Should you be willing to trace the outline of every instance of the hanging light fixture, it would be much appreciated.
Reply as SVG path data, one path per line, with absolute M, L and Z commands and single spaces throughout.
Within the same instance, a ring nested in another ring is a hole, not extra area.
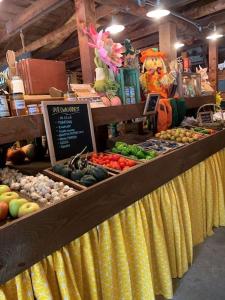
M 160 0 L 157 0 L 156 4 L 155 9 L 152 10 L 147 13 L 146 15 L 150 18 L 160 19 L 161 18 L 169 15 L 170 13 L 170 11 L 164 8 L 160 5 Z
M 112 19 L 111 25 L 107 27 L 105 31 L 110 32 L 112 34 L 116 34 L 122 32 L 125 28 L 125 26 L 121 24 L 118 24 L 113 16 Z
M 176 42 L 174 45 L 175 49 L 178 49 L 183 47 L 184 45 L 184 43 L 180 42 Z
M 208 27 L 210 27 L 211 24 L 213 26 L 212 33 L 207 36 L 206 39 L 215 41 L 216 40 L 224 36 L 222 35 L 224 34 L 222 34 L 217 31 L 216 24 L 214 23 L 210 23 Z

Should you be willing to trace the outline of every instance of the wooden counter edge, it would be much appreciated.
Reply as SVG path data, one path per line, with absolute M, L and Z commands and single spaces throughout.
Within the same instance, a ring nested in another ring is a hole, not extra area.
M 58 203 L 28 217 L 16 220 L 9 226 L 0 227 L 0 285 L 28 268 L 34 264 L 76 238 L 82 235 L 151 192 L 192 167 L 225 147 L 225 129 L 223 131 L 165 155 L 148 163 L 140 165 L 131 170 L 109 179 L 97 185 L 79 193 L 74 197 Z

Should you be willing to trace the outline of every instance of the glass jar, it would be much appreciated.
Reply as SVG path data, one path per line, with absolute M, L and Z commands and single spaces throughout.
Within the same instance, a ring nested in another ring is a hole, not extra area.
M 7 96 L 3 93 L 5 92 L 0 91 L 0 118 L 3 117 L 9 117 L 10 115 L 10 113 L 8 103 Z
M 15 94 L 11 94 L 10 100 L 11 114 L 14 116 L 19 116 L 26 115 L 27 113 L 26 106 L 23 93 L 13 93 Z
M 39 113 L 39 109 L 37 104 L 30 104 L 32 105 L 27 105 L 28 116 L 29 115 L 38 114 Z
M 21 93 L 25 94 L 24 86 L 23 81 L 19 76 L 13 76 L 12 79 L 11 84 L 12 92 L 13 94 L 17 93 Z

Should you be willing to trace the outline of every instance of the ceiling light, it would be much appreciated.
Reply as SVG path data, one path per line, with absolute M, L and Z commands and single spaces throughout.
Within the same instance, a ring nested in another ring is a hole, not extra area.
M 151 18 L 160 19 L 162 17 L 164 17 L 170 14 L 170 11 L 161 7 L 160 2 L 160 0 L 157 0 L 157 2 L 154 10 L 149 11 L 146 15 Z
M 175 49 L 178 49 L 183 47 L 184 45 L 184 43 L 178 42 L 177 41 L 174 45 Z
M 214 41 L 224 36 L 222 35 L 224 34 L 222 34 L 218 32 L 217 31 L 216 25 L 213 21 L 213 23 L 210 23 L 208 26 L 209 29 L 210 25 L 213 25 L 213 32 L 206 37 L 206 39 L 210 40 L 214 40 Z
M 223 35 L 217 32 L 213 32 L 213 33 L 206 37 L 206 39 L 213 40 L 217 40 L 219 38 L 223 37 Z
M 149 11 L 146 15 L 150 18 L 161 19 L 159 18 L 164 17 L 170 14 L 170 11 L 166 9 L 158 8 L 157 9 Z
M 114 24 L 110 25 L 109 27 L 107 27 L 105 31 L 110 32 L 112 34 L 116 34 L 123 31 L 125 28 L 125 26 L 120 24 Z

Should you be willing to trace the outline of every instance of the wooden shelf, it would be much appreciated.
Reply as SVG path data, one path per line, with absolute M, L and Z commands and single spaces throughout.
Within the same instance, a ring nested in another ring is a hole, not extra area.
M 82 235 L 151 192 L 164 184 L 225 147 L 225 129 L 211 136 L 181 148 L 149 162 L 138 166 L 130 170 L 87 189 L 79 193 L 73 197 L 41 210 L 33 215 L 22 218 L 0 227 L 0 284 L 4 283 L 42 259 L 76 238 Z
M 46 134 L 44 126 L 43 117 L 40 113 L 36 115 L 18 117 L 4 118 L 0 119 L 0 145 L 13 142 L 19 140 L 38 137 Z M 142 117 L 144 109 L 144 102 L 139 104 L 125 105 L 108 107 L 94 108 L 92 109 L 93 121 L 95 127 L 105 125 L 112 123 L 129 120 Z M 187 107 L 190 109 L 197 108 L 204 104 L 214 102 L 214 96 L 203 96 L 205 97 L 186 98 Z

